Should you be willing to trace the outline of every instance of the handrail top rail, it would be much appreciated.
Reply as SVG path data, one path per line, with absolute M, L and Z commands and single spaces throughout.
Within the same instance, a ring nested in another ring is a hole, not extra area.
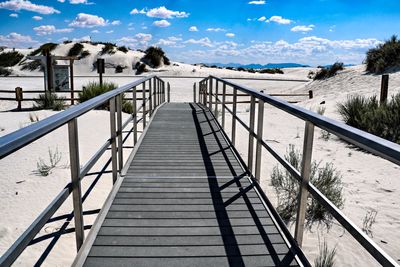
M 48 133 L 53 131 L 76 118 L 99 106 L 109 100 L 123 93 L 128 90 L 154 78 L 160 79 L 155 75 L 150 75 L 140 79 L 93 98 L 80 104 L 53 115 L 47 118 L 28 126 L 8 134 L 0 138 L 0 160 L 17 150 L 38 139 Z
M 308 121 L 321 128 L 336 135 L 341 138 L 367 151 L 380 156 L 400 166 L 400 145 L 363 131 L 330 118 L 318 114 L 312 111 L 289 103 L 284 100 L 262 93 L 254 89 L 220 78 L 211 75 L 204 80 L 211 78 L 231 86 L 241 91 L 249 94 L 288 113 L 305 121 Z

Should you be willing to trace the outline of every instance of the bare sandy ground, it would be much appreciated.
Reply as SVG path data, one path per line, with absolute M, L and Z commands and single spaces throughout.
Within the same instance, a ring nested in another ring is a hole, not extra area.
M 63 127 L 0 161 L 0 243 L 0 254 L 4 252 L 62 189 L 70 180 L 67 129 Z M 395 259 L 400 259 L 400 219 L 399 198 L 400 182 L 397 178 L 399 171 L 399 167 L 380 158 L 354 149 L 333 135 L 326 141 L 321 138 L 320 130 L 316 128 L 313 154 L 313 158 L 324 163 L 331 162 L 343 174 L 345 203 L 343 212 L 361 228 L 366 211 L 374 210 L 378 212 L 375 223 L 372 227 L 373 240 Z M 325 81 L 308 83 L 234 80 L 235 82 L 270 93 L 307 93 L 309 89 L 314 91 L 315 98 L 309 101 L 306 96 L 298 98 L 301 106 L 315 111 L 323 100 L 326 108 L 325 116 L 340 120 L 336 106 L 350 95 L 359 94 L 366 95 L 379 94 L 380 76 L 364 75 L 361 65 L 347 69 L 335 77 Z M 373 259 L 360 247 L 342 227 L 335 223 L 329 231 L 324 227 L 315 226 L 305 233 L 304 251 L 312 262 L 318 252 L 319 240 L 327 239 L 330 248 L 337 247 L 337 266 L 377 266 Z M 53 239 L 51 234 L 63 227 L 65 219 L 48 224 L 39 234 L 45 240 L 28 247 L 16 263 L 17 266 L 30 266 L 45 258 L 43 266 L 66 266 L 70 265 L 76 252 L 74 234 L 66 231 L 47 255 L 43 252 L 50 246 Z M 301 150 L 303 141 L 304 122 L 277 109 L 266 105 L 265 110 L 264 139 L 283 155 L 291 143 Z M 109 137 L 108 113 L 104 111 L 92 111 L 79 118 L 79 139 L 82 166 Z M 30 124 L 29 112 L 9 112 L 17 106 L 15 102 L 3 101 L 0 105 L 0 136 L 4 135 Z M 84 204 L 85 211 L 100 209 L 111 188 L 111 176 L 107 173 L 101 177 L 93 191 Z M 186 102 L 193 101 L 193 84 L 201 79 L 183 79 L 174 78 L 165 80 L 171 83 L 171 102 Z M 259 76 L 222 70 L 198 68 L 194 73 L 190 65 L 177 67 L 166 71 L 162 75 L 207 75 L 211 73 L 217 76 Z M 35 175 L 37 161 L 41 158 L 48 162 L 47 149 L 58 150 L 62 155 L 61 164 L 47 177 Z M 27 90 L 38 90 L 43 88 L 43 78 L 0 78 L 0 89 L 11 89 L 20 86 Z M 272 168 L 278 163 L 264 150 L 261 183 L 271 200 L 276 204 L 275 190 L 269 185 Z M 298 79 L 306 78 L 309 68 L 285 69 L 285 75 L 264 75 L 263 77 Z M 237 147 L 246 162 L 248 134 L 238 125 L 237 140 Z M 94 174 L 87 177 L 83 183 L 84 193 L 96 176 L 95 172 L 99 172 L 109 157 L 107 153 L 92 170 Z M 389 95 L 400 91 L 400 73 L 391 74 Z M 239 115 L 245 122 L 249 119 L 248 104 L 238 106 Z M 121 85 L 131 82 L 135 77 L 114 77 L 107 79 Z M 72 203 L 68 200 L 57 213 L 57 215 L 69 214 L 72 210 Z M 95 78 L 76 78 L 76 89 L 80 87 Z M 51 111 L 35 111 L 41 120 L 55 113 Z M 85 224 L 90 225 L 94 220 L 96 215 L 85 215 Z M 230 135 L 230 119 L 227 115 L 226 131 Z M 72 220 L 65 229 L 74 228 Z M 32 103 L 24 103 L 25 107 L 30 107 Z M 128 145 L 132 144 L 129 137 Z

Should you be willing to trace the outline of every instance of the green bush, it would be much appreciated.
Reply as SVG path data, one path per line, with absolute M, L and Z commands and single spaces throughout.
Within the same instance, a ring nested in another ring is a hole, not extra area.
M 147 71 L 146 69 L 146 65 L 142 63 L 138 62 L 136 65 L 136 75 L 139 75 Z
M 156 68 L 160 67 L 162 63 L 166 64 L 167 66 L 166 62 L 169 63 L 169 59 L 165 56 L 165 52 L 161 49 L 163 48 L 157 47 L 152 46 L 148 48 L 147 48 L 145 52 L 145 55 L 142 59 L 142 61 L 146 63 L 151 66 L 151 67 Z
M 274 166 L 271 178 L 271 182 L 277 194 L 278 200 L 278 205 L 277 210 L 284 221 L 291 221 L 296 217 L 298 201 L 299 183 L 286 169 L 282 170 L 279 166 Z M 313 161 L 311 165 L 310 182 L 320 190 L 333 204 L 339 208 L 343 208 L 344 202 L 342 190 L 343 190 L 342 177 L 338 171 L 334 168 L 333 164 L 328 163 L 321 167 L 321 162 Z M 306 225 L 311 227 L 314 222 L 320 222 L 325 223 L 328 227 L 331 224 L 332 216 L 325 208 L 314 199 L 310 197 L 308 200 L 306 212 Z M 296 169 L 300 171 L 302 156 L 299 150 L 295 149 L 294 145 L 290 145 L 285 157 L 286 160 Z
M 340 62 L 337 62 L 335 63 L 329 67 L 323 67 L 318 70 L 314 75 L 313 80 L 321 80 L 329 78 L 334 76 L 339 71 L 344 69 L 344 64 Z M 309 78 L 310 76 L 310 75 L 311 71 L 309 74 Z
M 382 44 L 380 44 L 376 47 L 368 50 L 365 61 L 366 66 L 366 70 L 371 73 L 380 74 L 386 71 L 391 68 L 400 67 L 400 41 L 395 34 L 390 39 L 386 41 Z
M 55 111 L 59 111 L 64 109 L 65 107 L 65 102 L 64 104 L 65 99 L 64 97 L 60 97 L 55 93 L 46 91 L 44 94 L 40 94 L 38 99 L 35 100 L 36 105 L 35 103 L 34 107 L 38 109 L 50 109 Z
M 25 70 L 34 71 L 39 68 L 40 68 L 41 72 L 42 70 L 43 72 L 44 68 L 42 65 L 41 60 L 32 60 L 34 61 L 25 62 L 19 65 L 23 66 L 21 68 L 21 70 Z
M 110 91 L 114 90 L 118 86 L 114 83 L 110 82 L 104 82 L 102 86 L 100 86 L 100 84 L 96 82 L 89 82 L 85 87 L 84 85 L 82 92 L 79 93 L 79 102 L 81 103 Z M 131 103 L 125 99 L 124 95 L 123 94 L 122 107 L 122 111 L 131 114 L 133 109 Z M 97 108 L 102 109 L 107 109 L 108 107 L 108 103 L 106 103 Z
M 71 48 L 68 53 L 68 56 L 73 57 L 80 55 L 82 53 L 84 46 L 80 43 L 75 43 Z
M 268 68 L 266 69 L 262 69 L 258 72 L 262 73 L 275 74 L 284 74 L 284 73 L 281 69 L 277 68 Z
M 171 63 L 169 59 L 169 58 L 164 55 L 163 57 L 163 61 L 165 65 L 170 65 Z
M 128 48 L 124 46 L 121 46 L 117 48 L 117 50 L 123 52 L 123 53 L 127 53 L 128 52 Z
M 0 67 L 0 76 L 8 76 L 12 74 L 12 71 L 10 69 L 6 68 Z
M 86 58 L 86 57 L 90 55 L 90 52 L 87 50 L 85 50 L 81 52 L 80 59 Z
M 0 54 L 0 67 L 10 67 L 14 66 L 21 61 L 24 56 L 24 55 L 16 51 L 12 51 L 14 52 L 5 52 Z
M 116 51 L 113 49 L 117 46 L 115 44 L 111 43 L 104 43 L 104 47 L 102 49 L 100 53 L 102 55 L 107 54 L 111 54 L 109 55 L 115 54 Z
M 338 111 L 345 123 L 349 125 L 383 138 L 396 143 L 400 144 L 400 94 L 393 96 L 391 100 L 386 103 L 379 105 L 376 95 L 372 97 L 356 96 L 349 97 L 345 102 L 338 105 Z
M 126 67 L 119 65 L 118 64 L 115 68 L 115 73 L 122 73 L 123 71 Z
M 44 55 L 44 51 L 49 50 L 50 52 L 54 50 L 58 45 L 59 44 L 53 43 L 45 43 L 38 48 L 33 51 L 29 54 L 30 56 L 43 55 Z

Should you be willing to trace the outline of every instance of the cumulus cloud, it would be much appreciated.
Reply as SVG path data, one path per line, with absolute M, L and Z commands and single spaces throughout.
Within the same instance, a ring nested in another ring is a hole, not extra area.
M 274 22 L 280 24 L 290 24 L 292 21 L 289 19 L 284 18 L 281 16 L 273 16 L 269 19 L 265 21 L 268 23 L 269 22 Z
M 87 14 L 83 13 L 79 13 L 75 19 L 68 25 L 71 27 L 90 28 L 91 28 L 99 26 L 106 26 L 108 23 L 108 21 L 103 18 L 96 15 Z
M 138 9 L 134 9 L 129 13 L 133 15 L 140 14 L 145 14 L 149 17 L 163 19 L 183 18 L 187 18 L 191 14 L 181 11 L 177 11 L 169 10 L 164 6 L 160 6 L 162 7 L 154 8 L 149 10 L 143 9 L 139 11 Z
M 10 1 L 1 2 L 0 4 L 0 8 L 5 9 L 16 11 L 25 10 L 38 13 L 47 15 L 50 14 L 54 14 L 54 13 L 58 14 L 61 12 L 57 10 L 50 6 L 40 5 L 34 4 L 29 1 L 17 0 L 8 0 Z
M 14 13 L 11 13 L 9 16 L 11 17 L 18 18 L 18 14 Z
M 235 37 L 235 34 L 233 33 L 226 33 L 225 36 L 231 38 Z
M 258 5 L 264 5 L 266 1 L 262 0 L 258 0 L 256 1 L 251 1 L 247 4 Z
M 263 16 L 258 19 L 256 20 L 261 21 L 265 21 L 267 18 L 264 16 Z
M 31 18 L 37 21 L 44 19 L 40 16 L 34 16 Z
M 87 35 L 88 36 L 84 36 L 79 38 L 73 38 L 72 41 L 75 42 L 76 42 L 91 41 L 91 37 Z
M 213 45 L 211 41 L 208 37 L 204 37 L 206 38 L 197 39 L 199 40 L 191 39 L 190 39 L 184 42 L 186 44 L 195 44 L 200 45 L 206 47 L 213 47 Z
M 88 2 L 87 0 L 69 0 L 69 3 L 72 4 L 84 4 L 88 5 L 93 4 L 92 2 Z
M 165 39 L 159 39 L 159 42 L 158 40 L 157 45 L 162 46 L 168 46 L 176 48 L 182 48 L 186 46 L 178 42 L 182 41 L 182 38 L 172 36 Z
M 307 25 L 309 26 L 302 25 L 298 25 L 300 26 L 296 26 L 291 29 L 292 32 L 304 32 L 302 33 L 312 31 L 314 29 L 315 25 Z
M 131 37 L 123 37 L 117 40 L 120 45 L 125 45 L 132 48 L 145 48 L 149 43 L 152 39 L 152 35 L 150 34 L 143 33 L 139 33 Z
M 115 20 L 111 22 L 111 26 L 112 25 L 116 26 L 121 24 L 121 21 L 119 20 Z
M 154 21 L 153 24 L 154 26 L 161 27 L 167 27 L 171 25 L 171 23 L 166 20 L 160 20 L 158 21 Z
M 190 32 L 198 32 L 199 31 L 197 27 L 195 26 L 191 26 L 189 29 Z
M 50 35 L 54 33 L 65 33 L 72 32 L 73 30 L 72 28 L 68 28 L 58 29 L 53 25 L 41 25 L 43 26 L 34 27 L 33 29 L 36 33 L 37 35 L 41 36 L 46 35 Z
M 31 36 L 26 35 L 22 35 L 18 33 L 13 32 L 7 35 L 0 35 L 0 44 L 1 46 L 12 47 L 17 47 L 21 48 L 24 47 L 28 47 L 32 45 L 37 44 L 38 42 L 32 39 Z
M 225 32 L 226 30 L 222 28 L 209 28 L 205 31 L 216 32 Z

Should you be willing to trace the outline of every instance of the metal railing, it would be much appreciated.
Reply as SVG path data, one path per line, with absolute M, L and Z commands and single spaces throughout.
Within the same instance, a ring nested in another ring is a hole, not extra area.
M 111 145 L 111 159 L 113 184 L 117 179 L 118 174 L 123 168 L 123 147 L 122 132 L 133 120 L 133 144 L 137 144 L 137 126 L 140 120 L 143 124 L 143 130 L 146 126 L 146 117 L 150 118 L 156 108 L 166 101 L 166 93 L 169 101 L 169 84 L 166 91 L 166 83 L 157 76 L 151 75 L 96 97 L 45 119 L 0 138 L 0 160 L 64 125 L 68 125 L 71 182 L 67 185 L 5 253 L 0 259 L 0 266 L 10 266 L 19 256 L 48 221 L 72 193 L 77 251 L 82 246 L 84 239 L 84 228 L 81 187 L 81 181 Z M 106 103 L 109 103 L 110 119 L 110 137 L 81 169 L 80 165 L 78 138 L 78 118 L 84 114 Z M 122 97 L 127 91 L 132 91 L 133 107 L 131 116 L 126 121 L 122 123 Z M 138 105 L 137 91 L 142 93 L 141 100 Z M 141 110 L 142 118 L 137 119 Z M 141 91 L 136 89 L 142 85 Z
M 222 108 L 221 126 L 225 130 L 225 110 L 232 114 L 231 144 L 235 146 L 236 132 L 236 122 L 240 123 L 249 133 L 247 170 L 258 188 L 261 189 L 260 185 L 262 148 L 266 149 L 300 184 L 299 190 L 297 214 L 296 218 L 294 240 L 298 246 L 302 247 L 307 200 L 309 194 L 319 202 L 353 237 L 369 254 L 383 266 L 399 266 L 395 261 L 358 227 L 337 207 L 309 181 L 310 175 L 314 133 L 314 127 L 316 126 L 343 139 L 348 142 L 394 163 L 400 166 L 400 145 L 391 142 L 313 112 L 291 104 L 285 101 L 233 82 L 212 76 L 210 76 L 199 82 L 198 102 L 209 108 L 216 116 L 220 104 Z M 263 140 L 264 103 L 274 106 L 306 122 L 305 128 L 302 163 L 300 172 L 295 168 L 281 155 Z M 249 126 L 237 116 L 237 103 L 238 90 L 251 98 Z M 232 110 L 227 106 L 226 95 L 227 85 L 233 90 Z M 277 223 L 284 229 L 284 233 L 289 235 L 293 239 L 279 215 L 274 211 L 278 218 Z M 219 84 L 222 84 L 222 101 L 219 97 Z M 254 142 L 256 143 L 255 160 L 254 159 Z M 257 112 L 257 125 L 255 122 L 256 113 Z M 259 105 L 256 111 L 256 104 Z M 255 132 L 255 125 L 258 131 Z

